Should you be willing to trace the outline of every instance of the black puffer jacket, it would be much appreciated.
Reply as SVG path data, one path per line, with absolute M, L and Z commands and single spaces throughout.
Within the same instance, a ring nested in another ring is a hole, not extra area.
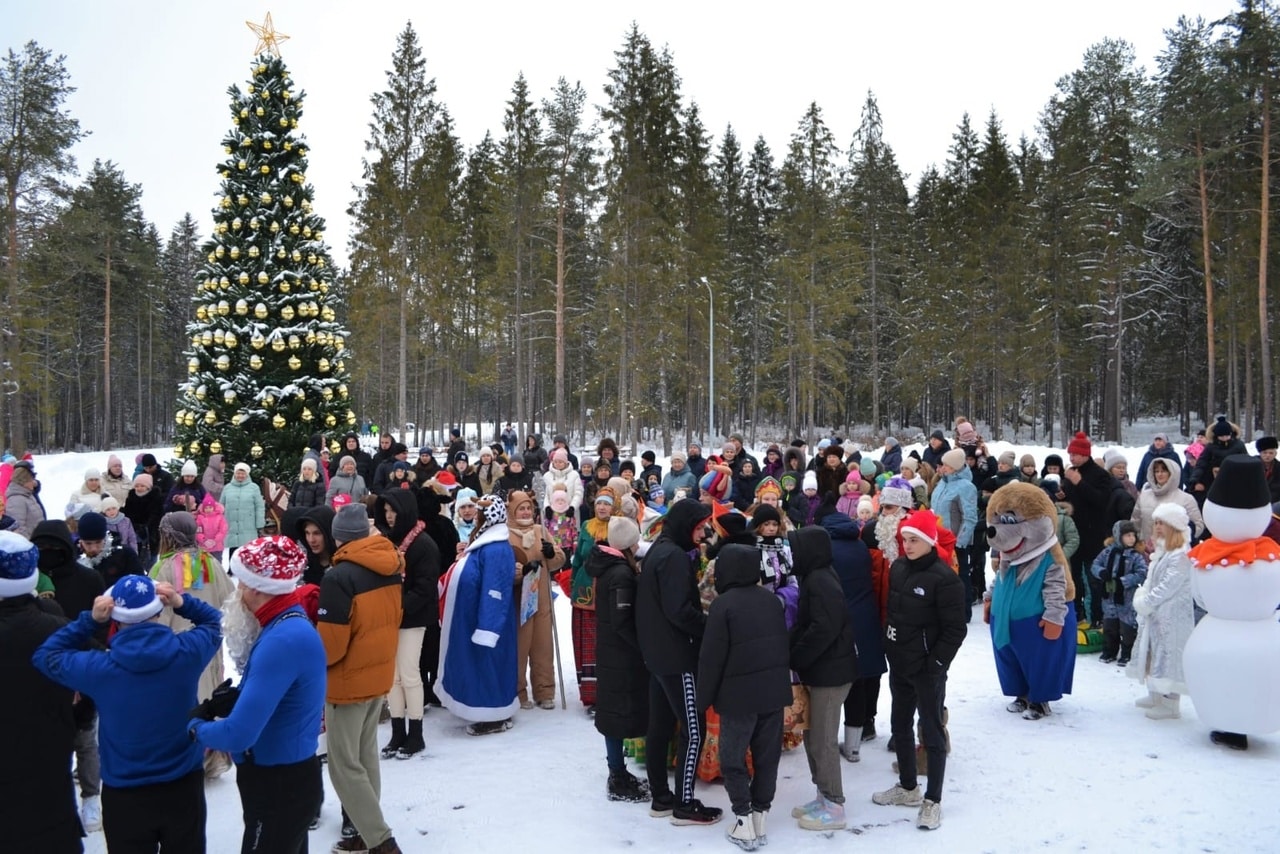
M 635 620 L 636 574 L 623 556 L 608 552 L 598 546 L 591 551 L 586 566 L 586 573 L 595 580 L 597 625 L 596 648 L 597 699 L 595 706 L 595 727 L 605 737 L 629 738 L 643 735 L 647 729 L 649 677 L 640 649 Z
M 967 634 L 964 603 L 964 588 L 959 576 L 939 559 L 936 550 L 914 561 L 901 556 L 890 568 L 885 649 L 891 672 L 906 677 L 942 673 L 949 667 Z
M 297 508 L 304 509 L 324 505 L 325 501 L 326 486 L 322 479 L 309 482 L 301 479 L 297 480 L 291 490 L 289 504 L 290 508 Z
M 331 531 L 335 510 L 325 505 L 306 510 L 297 521 L 292 533 L 307 552 L 307 567 L 303 574 L 302 583 L 319 585 L 325 573 L 331 565 L 332 556 L 337 547 Z M 324 558 L 312 552 L 306 544 L 305 531 L 307 521 L 315 524 L 323 533 L 326 545 L 326 554 Z
M 722 549 L 717 560 L 715 585 L 718 595 L 710 607 L 698 665 L 697 704 L 700 713 L 712 705 L 721 714 L 765 714 L 783 709 L 793 703 L 788 650 L 789 641 L 782 604 L 777 596 L 759 585 L 760 553 L 751 546 L 732 544 Z
M 377 498 L 375 504 L 375 525 L 405 556 L 405 573 L 402 587 L 403 595 L 403 613 L 400 629 L 421 628 L 438 619 L 437 606 L 440 557 L 437 546 L 425 529 L 426 524 L 419 526 L 417 499 L 410 490 L 388 490 Z M 385 520 L 385 509 L 389 505 L 396 513 L 395 526 L 389 527 Z M 404 542 L 412 535 L 413 539 L 405 548 Z
M 55 587 L 54 599 L 68 619 L 73 620 L 79 617 L 82 612 L 92 610 L 94 600 L 105 592 L 105 584 L 101 574 L 80 564 L 78 558 L 80 553 L 73 543 L 68 527 L 63 520 L 47 520 L 37 525 L 31 539 L 40 551 L 39 569 L 50 577 Z M 104 625 L 101 639 L 105 641 L 106 629 Z
M 790 633 L 790 665 L 797 673 L 803 684 L 818 687 L 834 687 L 851 683 L 857 676 L 854 636 L 840 580 L 833 567 L 831 536 L 823 527 L 810 526 L 791 533 L 789 537 L 796 575 L 799 581 L 799 596 L 796 625 Z
M 426 533 L 436 545 L 439 559 L 437 579 L 455 562 L 460 538 L 456 527 L 451 519 L 440 513 L 447 502 L 429 486 L 414 492 L 417 503 L 419 518 L 426 523 Z
M 654 675 L 670 675 L 696 672 L 698 664 L 698 653 L 706 623 L 697 586 L 698 560 L 692 538 L 693 530 L 711 515 L 710 508 L 693 499 L 683 499 L 674 503 L 665 517 L 661 534 L 649 550 L 642 563 L 642 570 L 637 579 L 637 601 L 636 610 L 637 632 L 646 666 Z M 758 580 L 759 555 L 753 551 Z
M 1215 439 L 1206 445 L 1194 469 L 1191 479 L 1192 485 L 1203 484 L 1206 492 L 1212 484 L 1216 476 L 1216 471 L 1221 468 L 1223 461 L 1229 456 L 1248 453 L 1242 440 L 1234 436 L 1225 444 Z
M 31 663 L 34 651 L 66 622 L 53 601 L 29 596 L 0 599 L 0 684 L 4 684 L 5 702 L 0 704 L 0 752 L 9 771 L 0 777 L 0 818 L 4 823 L 4 850 L 30 852 L 81 852 L 81 833 L 69 760 L 77 730 L 72 711 L 72 691 L 44 678 Z

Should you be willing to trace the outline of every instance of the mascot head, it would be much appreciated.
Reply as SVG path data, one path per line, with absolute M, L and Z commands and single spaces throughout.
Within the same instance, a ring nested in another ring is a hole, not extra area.
M 987 509 L 988 540 L 993 549 L 999 552 L 1002 567 L 1023 564 L 1052 551 L 1055 562 L 1065 567 L 1068 563 L 1057 541 L 1056 535 L 1058 519 L 1057 511 L 1049 497 L 1041 488 L 1028 483 L 1014 482 L 1000 488 L 990 497 Z M 1075 598 L 1069 572 L 1067 599 Z

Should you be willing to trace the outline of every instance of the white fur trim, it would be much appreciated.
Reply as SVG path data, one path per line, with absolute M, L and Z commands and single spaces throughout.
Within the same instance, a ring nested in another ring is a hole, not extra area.
M 112 608 L 112 619 L 117 622 L 127 624 L 134 624 L 143 622 L 160 613 L 164 606 L 162 600 L 157 596 L 149 603 L 138 608 L 130 609 L 117 605 Z
M 903 535 L 910 533 L 936 547 L 937 542 L 935 538 L 931 538 L 925 533 L 917 528 L 910 526 L 904 526 L 899 529 L 899 533 Z
M 495 648 L 499 639 L 499 635 L 494 632 L 486 630 L 476 629 L 473 633 L 471 640 L 473 643 L 490 648 Z
M 240 551 L 231 557 L 229 567 L 234 577 L 241 583 L 259 592 L 269 595 L 282 595 L 296 590 L 298 585 L 297 579 L 283 579 L 267 578 L 258 574 L 244 564 L 240 557 Z
M 1169 501 L 1158 504 L 1152 514 L 1153 520 L 1163 522 L 1174 528 L 1186 531 L 1189 526 L 1189 517 L 1186 509 L 1176 502 Z
M 0 599 L 16 598 L 25 595 L 33 595 L 38 585 L 38 571 L 33 570 L 29 577 L 18 579 L 0 579 Z
M 483 532 L 475 541 L 466 546 L 464 553 L 470 552 L 490 543 L 507 541 L 509 538 L 509 531 L 506 523 L 500 523 Z
M 473 707 L 457 700 L 445 689 L 443 678 L 438 678 L 435 684 L 435 690 L 444 707 L 457 717 L 470 722 L 495 722 L 510 718 L 519 708 L 519 698 L 514 696 L 508 705 L 502 708 L 482 707 Z M 453 605 L 445 607 L 441 628 L 441 641 L 439 661 L 446 662 L 453 615 Z M 454 601 L 458 584 L 471 549 L 470 545 L 449 575 L 446 597 L 447 601 Z M 472 546 L 477 546 L 484 543 L 494 529 L 490 529 L 480 536 Z M 496 526 L 502 530 L 502 540 L 506 540 L 508 535 L 505 524 Z M 495 536 L 487 541 L 496 541 L 500 538 Z

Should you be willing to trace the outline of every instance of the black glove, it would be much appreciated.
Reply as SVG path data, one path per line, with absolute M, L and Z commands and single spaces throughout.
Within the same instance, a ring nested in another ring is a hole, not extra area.
M 523 568 L 522 575 L 525 576 L 537 571 L 542 567 L 540 561 L 533 561 L 524 565 Z
M 575 517 L 575 508 L 571 505 L 566 512 L 566 516 L 571 519 Z
M 232 686 L 232 681 L 229 677 L 215 689 L 210 698 L 202 702 L 189 712 L 188 717 L 211 721 L 216 719 L 229 717 L 240 695 L 239 687 Z
M 553 519 L 553 511 L 549 503 L 544 509 L 544 515 L 545 519 L 549 522 Z
M 555 551 L 554 545 L 549 541 L 543 541 L 542 546 L 542 554 L 545 559 L 554 559 Z
M 1112 570 L 1110 567 L 1106 567 L 1099 575 L 1100 581 L 1107 582 L 1112 579 Z

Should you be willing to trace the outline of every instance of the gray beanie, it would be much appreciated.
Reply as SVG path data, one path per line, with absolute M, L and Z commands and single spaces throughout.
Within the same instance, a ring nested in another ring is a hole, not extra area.
M 360 539 L 370 535 L 368 511 L 363 504 L 356 503 L 345 505 L 335 514 L 331 528 L 333 539 L 340 544 Z
M 196 544 L 197 524 L 194 516 L 186 511 L 174 511 L 164 515 L 159 524 L 159 531 L 169 542 L 176 549 L 190 548 Z
M 616 516 L 609 519 L 608 530 L 608 544 L 614 548 L 625 551 L 636 546 L 640 539 L 640 530 L 635 521 L 625 516 Z

